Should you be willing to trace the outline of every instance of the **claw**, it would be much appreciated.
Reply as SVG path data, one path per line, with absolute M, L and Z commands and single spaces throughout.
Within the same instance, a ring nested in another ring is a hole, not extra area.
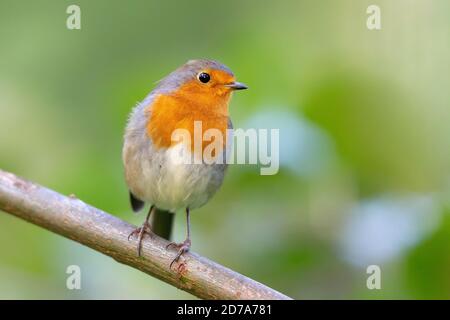
M 179 244 L 175 243 L 170 243 L 165 247 L 168 248 L 174 246 L 178 248 L 179 248 L 177 254 L 170 264 L 169 268 L 172 269 L 172 265 L 179 260 L 182 255 L 190 250 L 191 244 L 191 243 L 190 239 L 186 239 L 183 243 Z
M 141 227 L 140 227 L 138 228 L 137 228 L 134 230 L 129 234 L 127 239 L 128 239 L 129 242 L 130 238 L 134 236 L 139 234 L 140 232 Z
M 182 246 L 182 244 L 174 243 L 176 242 L 173 242 L 169 243 L 166 247 L 166 249 L 169 249 L 170 247 L 174 247 L 178 248 Z
M 128 237 L 128 242 L 132 236 L 138 235 L 138 239 L 137 256 L 140 257 L 141 255 L 142 243 L 144 235 L 147 234 L 151 236 L 153 235 L 153 233 L 148 223 L 144 223 L 142 226 L 137 228 L 130 233 Z

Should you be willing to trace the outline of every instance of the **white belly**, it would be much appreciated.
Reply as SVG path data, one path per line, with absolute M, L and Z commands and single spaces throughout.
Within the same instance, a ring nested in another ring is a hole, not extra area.
M 137 153 L 133 156 L 129 157 L 125 166 L 126 170 L 127 182 L 132 193 L 140 199 L 155 205 L 161 209 L 168 210 L 174 212 L 179 209 L 186 208 L 194 209 L 203 206 L 217 190 L 222 183 L 226 165 L 220 164 L 186 164 L 186 157 L 191 158 L 190 150 L 186 150 L 182 143 L 168 149 L 154 150 L 151 144 L 148 155 Z M 184 155 L 185 159 L 180 159 L 180 154 Z

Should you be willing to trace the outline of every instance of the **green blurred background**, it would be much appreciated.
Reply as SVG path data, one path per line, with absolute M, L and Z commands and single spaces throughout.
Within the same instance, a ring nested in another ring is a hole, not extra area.
M 83 200 L 135 224 L 141 224 L 144 216 L 131 213 L 121 162 L 122 135 L 128 112 L 153 88 L 156 81 L 191 58 L 214 58 L 228 65 L 251 89 L 235 94 L 230 110 L 236 128 L 280 128 L 280 172 L 274 176 L 261 176 L 257 166 L 231 166 L 223 186 L 211 202 L 192 214 L 193 250 L 295 298 L 377 299 L 382 298 L 450 298 L 450 1 L 364 1 L 200 1 L 0 1 L 0 167 L 66 194 L 73 193 Z M 82 246 L 0 212 L 0 298 L 193 298 L 192 296 Z M 66 29 L 66 7 L 72 3 L 81 6 L 82 30 Z M 82 290 L 66 290 L 67 265 L 78 264 L 82 271 Z M 372 264 L 381 266 L 382 290 L 366 289 L 366 267 Z M 375 3 L 381 7 L 382 30 L 368 31 L 366 8 Z M 183 240 L 185 223 L 183 214 L 176 217 L 175 240 Z

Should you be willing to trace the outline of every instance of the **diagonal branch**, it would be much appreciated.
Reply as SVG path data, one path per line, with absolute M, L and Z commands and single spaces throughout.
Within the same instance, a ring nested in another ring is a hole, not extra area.
M 174 251 L 166 249 L 167 241 L 158 237 L 143 242 L 142 257 L 138 258 L 136 254 L 136 239 L 128 241 L 127 237 L 135 227 L 117 218 L 87 204 L 73 197 L 67 197 L 46 188 L 20 178 L 10 173 L 0 170 L 0 209 L 39 226 L 78 242 L 113 258 L 119 262 L 129 265 L 185 291 L 204 299 L 290 299 L 290 298 L 268 287 L 194 253 L 185 253 L 183 261 L 174 265 L 173 270 L 169 269 L 169 265 L 175 255 Z

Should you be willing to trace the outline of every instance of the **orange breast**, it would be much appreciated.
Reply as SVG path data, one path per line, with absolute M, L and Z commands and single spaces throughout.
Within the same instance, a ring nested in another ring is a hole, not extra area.
M 222 147 L 226 146 L 226 132 L 228 125 L 228 105 L 230 98 L 230 94 L 205 94 L 205 92 L 198 91 L 195 83 L 187 83 L 171 94 L 157 96 L 148 110 L 152 109 L 147 126 L 147 133 L 156 148 L 167 148 L 173 145 L 172 139 L 172 133 L 177 129 L 185 129 L 189 131 L 191 136 L 191 148 L 194 152 L 194 121 L 201 121 L 203 132 L 212 128 L 217 129 L 222 133 L 223 141 Z M 208 141 L 202 143 L 202 152 L 205 147 L 212 142 Z

